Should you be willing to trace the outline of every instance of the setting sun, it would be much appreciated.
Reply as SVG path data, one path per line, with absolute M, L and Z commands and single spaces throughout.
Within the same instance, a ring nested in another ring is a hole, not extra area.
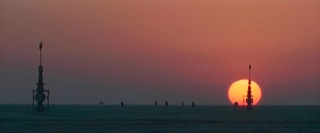
M 242 80 L 239 80 L 235 82 L 229 87 L 228 94 L 229 99 L 232 104 L 235 104 L 233 103 L 238 102 L 239 105 L 246 105 L 245 101 L 242 101 L 246 99 L 248 87 L 248 80 L 244 80 L 246 79 Z M 256 105 L 260 100 L 262 96 L 261 90 L 259 86 L 256 82 L 252 81 L 251 82 L 251 87 L 253 98 L 253 105 Z

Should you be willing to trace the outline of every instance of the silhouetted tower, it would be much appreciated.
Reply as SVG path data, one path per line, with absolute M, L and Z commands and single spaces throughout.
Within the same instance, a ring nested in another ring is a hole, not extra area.
M 192 103 L 192 107 L 195 107 L 195 104 L 193 100 Z
M 42 57 L 42 43 L 41 41 L 39 46 L 40 54 L 40 63 L 38 73 L 39 71 L 38 79 L 37 88 L 35 91 L 33 88 L 33 109 L 35 109 L 40 112 L 43 112 L 44 110 L 49 108 L 49 90 L 45 90 L 44 87 L 43 77 L 42 72 L 43 74 Z M 45 107 L 43 104 L 44 101 L 47 101 L 47 105 Z M 38 102 L 35 108 L 34 101 Z
M 251 65 L 249 65 L 249 77 L 248 86 L 247 97 L 246 101 L 247 105 L 247 110 L 251 110 L 252 109 L 253 97 L 252 99 L 251 88 Z
M 121 102 L 121 107 L 124 107 L 124 102 Z
M 165 105 L 167 108 L 168 106 L 168 102 L 166 100 Z
M 184 106 L 184 102 L 182 102 L 182 106 Z
M 158 106 L 158 102 L 156 100 L 155 102 L 155 106 L 157 107 Z
M 244 105 L 245 99 L 246 96 L 244 94 L 243 99 L 243 103 L 242 108 L 244 108 L 245 104 Z

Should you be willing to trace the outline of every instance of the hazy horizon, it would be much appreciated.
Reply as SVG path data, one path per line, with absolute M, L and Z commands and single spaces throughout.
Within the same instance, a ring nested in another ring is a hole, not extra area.
M 290 0 L 268 1 L 245 0 L 237 1 L 207 0 L 180 0 L 168 1 L 127 0 L 89 1 L 84 0 L 74 1 L 70 0 L 62 1 L 24 1 L 0 0 L 0 104 L 32 104 L 32 89 L 36 89 L 36 84 L 38 75 L 39 55 L 38 44 L 43 41 L 43 60 L 45 89 L 50 89 L 50 104 L 96 104 L 100 101 L 110 104 L 117 104 L 123 101 L 127 104 L 152 104 L 157 100 L 161 105 L 164 101 L 179 105 L 183 101 L 187 106 L 193 101 L 198 105 L 231 105 L 228 99 L 228 89 L 232 83 L 238 80 L 248 78 L 248 64 L 252 64 L 252 80 L 261 85 L 262 97 L 258 105 L 320 105 L 320 11 L 320 0 Z

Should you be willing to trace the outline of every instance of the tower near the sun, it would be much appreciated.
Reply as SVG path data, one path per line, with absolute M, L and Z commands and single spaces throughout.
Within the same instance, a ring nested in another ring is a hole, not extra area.
M 40 54 L 40 64 L 38 70 L 39 73 L 38 78 L 37 88 L 35 91 L 33 88 L 33 109 L 35 109 L 39 112 L 43 112 L 44 110 L 49 108 L 49 90 L 45 90 L 44 87 L 43 77 L 42 72 L 43 74 L 42 57 L 42 43 L 41 41 L 39 46 Z M 43 104 L 46 100 L 47 102 L 46 106 Z M 36 101 L 37 103 L 36 107 L 34 103 Z
M 247 110 L 251 110 L 252 108 L 253 98 L 251 92 L 251 63 L 249 66 L 249 75 L 248 86 L 247 97 L 246 101 L 247 105 Z

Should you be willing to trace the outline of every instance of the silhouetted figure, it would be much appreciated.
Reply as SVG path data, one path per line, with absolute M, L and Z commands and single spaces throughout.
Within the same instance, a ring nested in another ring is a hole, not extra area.
M 40 63 L 38 71 L 39 73 L 38 78 L 37 89 L 35 90 L 33 90 L 33 109 L 35 108 L 34 101 L 38 102 L 37 103 L 36 110 L 40 112 L 43 112 L 44 110 L 49 108 L 49 90 L 45 90 L 44 87 L 43 76 L 42 72 L 43 74 L 42 57 L 42 43 L 41 41 L 39 46 L 40 52 Z M 47 99 L 47 105 L 48 106 L 44 107 L 43 102 L 46 101 Z M 45 93 L 47 93 L 47 97 L 46 95 Z
M 165 105 L 167 108 L 168 106 L 168 102 L 166 100 Z
M 246 101 L 247 105 L 247 110 L 252 110 L 252 106 L 253 100 L 251 92 L 251 65 L 249 65 L 249 77 L 248 86 L 247 97 Z
M 156 100 L 155 102 L 155 106 L 157 107 L 158 106 L 158 102 Z
M 238 106 L 238 102 L 235 102 L 234 105 L 235 108 L 239 107 Z
M 182 102 L 182 106 L 184 106 L 184 102 Z
M 192 107 L 195 107 L 195 104 L 193 100 L 192 105 Z
M 121 102 L 121 107 L 124 107 L 124 102 Z

